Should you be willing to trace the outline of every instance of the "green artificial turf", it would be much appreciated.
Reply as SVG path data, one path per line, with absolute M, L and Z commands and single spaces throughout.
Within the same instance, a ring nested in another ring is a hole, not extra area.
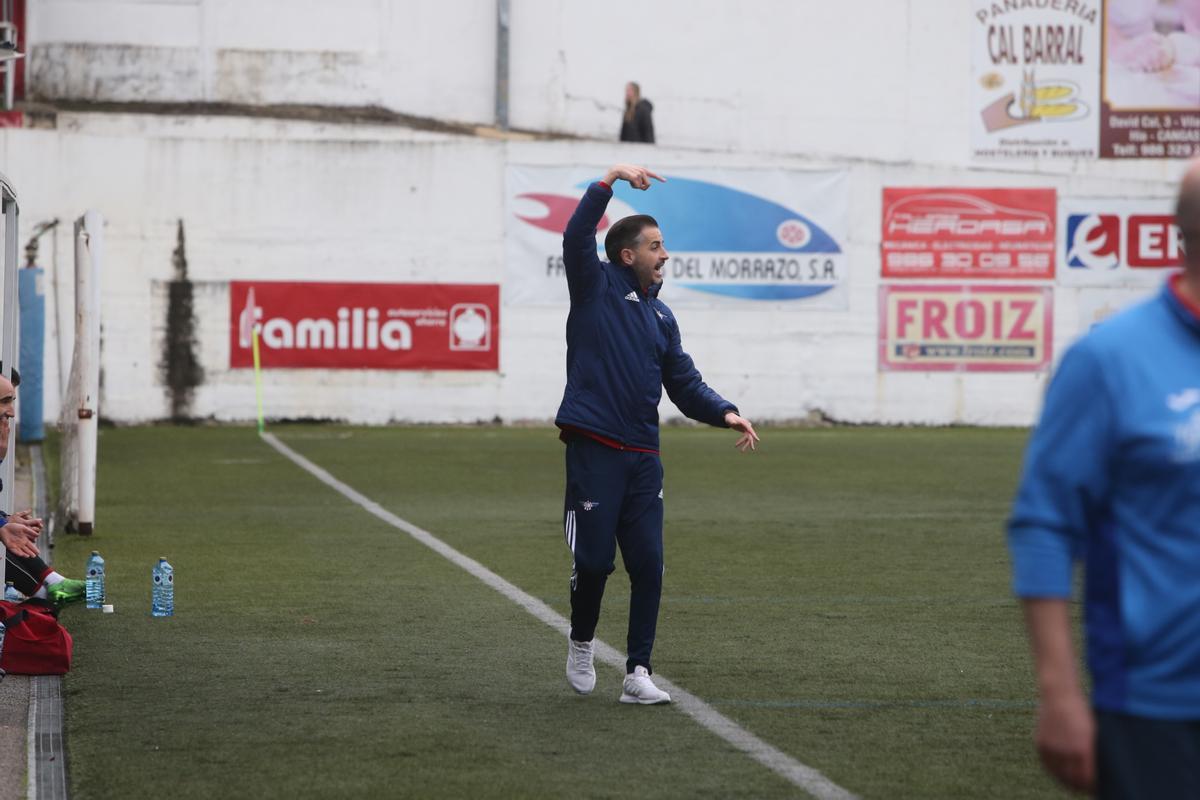
M 163 788 L 175 797 L 785 797 L 797 790 L 672 708 L 618 705 L 620 671 L 601 665 L 595 695 L 574 697 L 562 674 L 565 646 L 559 634 L 428 549 L 356 507 L 272 451 L 248 428 L 153 428 L 104 430 L 100 445 L 97 532 L 90 540 L 61 535 L 54 555 L 60 571 L 77 576 L 93 547 L 106 557 L 112 616 L 72 607 L 62 617 L 76 638 L 76 663 L 65 684 L 71 795 L 79 799 L 149 797 Z M 1026 436 L 1021 430 L 767 429 L 759 453 L 739 456 L 727 431 L 667 428 L 664 432 L 667 572 L 655 667 L 765 740 L 864 798 L 1057 797 L 1037 767 L 1030 737 L 1035 711 L 1029 660 L 1016 604 L 1010 597 L 1002 529 Z M 561 535 L 562 449 L 551 429 L 282 426 L 273 430 L 283 441 L 388 509 L 425 528 L 565 615 L 570 557 Z M 149 617 L 150 569 L 161 554 L 176 568 L 176 617 Z M 598 636 L 623 649 L 628 586 L 617 564 Z

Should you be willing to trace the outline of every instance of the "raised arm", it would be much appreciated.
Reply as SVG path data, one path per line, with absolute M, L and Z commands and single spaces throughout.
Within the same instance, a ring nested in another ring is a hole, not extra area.
M 612 188 L 618 180 L 625 180 L 636 189 L 643 190 L 649 188 L 651 179 L 666 180 L 644 167 L 619 163 L 608 170 L 601 181 L 592 183 L 587 189 L 564 231 L 563 246 L 564 264 L 572 300 L 581 301 L 590 297 L 602 280 L 602 273 L 595 240 L 598 225 L 612 196 Z

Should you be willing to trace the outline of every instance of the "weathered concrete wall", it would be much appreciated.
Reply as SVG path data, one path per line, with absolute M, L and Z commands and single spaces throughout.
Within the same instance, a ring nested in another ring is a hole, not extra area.
M 637 80 L 653 103 L 660 145 L 934 164 L 968 163 L 971 12 L 961 0 L 880 0 L 876 2 L 829 2 L 825 0 L 670 0 L 585 3 L 563 0 L 511 0 L 510 115 L 514 127 L 616 140 L 626 80 Z M 286 0 L 41 0 L 30 5 L 30 91 L 43 97 L 93 100 L 378 105 L 398 112 L 467 123 L 489 123 L 494 119 L 496 4 L 491 0 L 403 3 L 386 0 L 347 0 L 335 4 Z M 1158 164 L 1062 161 L 1027 165 L 1037 171 L 1161 178 L 1164 169 Z
M 60 113 L 56 130 L 0 130 L 0 166 L 21 188 L 26 225 L 54 215 L 66 221 L 93 206 L 109 218 L 105 289 L 105 414 L 120 420 L 165 417 L 168 407 L 158 371 L 177 223 L 184 220 L 205 382 L 195 392 L 195 414 L 245 420 L 254 414 L 251 375 L 228 369 L 228 281 L 242 279 L 449 282 L 503 282 L 504 170 L 508 163 L 605 165 L 614 161 L 649 161 L 658 167 L 845 168 L 850 174 L 848 311 L 678 309 L 686 344 L 713 385 L 739 402 L 751 417 L 795 418 L 816 409 L 843 420 L 890 422 L 1024 424 L 1034 417 L 1045 374 L 877 373 L 880 193 L 884 186 L 1046 186 L 1070 196 L 1161 197 L 1172 193 L 1180 162 L 1055 161 L 982 165 L 969 163 L 969 10 L 958 0 L 834 3 L 823 0 L 671 0 L 593 4 L 553 0 L 512 0 L 511 121 L 517 127 L 595 137 L 599 141 L 510 143 L 368 125 L 274 121 L 249 118 Z M 470 124 L 493 120 L 496 5 L 472 0 L 426 3 L 350 0 L 338 4 L 270 0 L 41 0 L 29 7 L 31 93 L 43 97 L 99 101 L 380 106 L 399 112 Z M 564 308 L 503 308 L 500 373 L 274 372 L 267 388 L 267 408 L 273 415 L 342 417 L 364 421 L 550 418 L 562 391 Z M 47 395 L 54 411 L 61 347 L 71 327 L 68 224 L 59 231 Z M 660 146 L 618 145 L 616 139 L 624 82 L 637 79 L 655 104 Z M 1079 289 L 1055 287 L 1056 352 L 1078 331 Z
M 66 221 L 87 207 L 101 209 L 108 219 L 104 273 L 104 414 L 130 422 L 167 416 L 168 402 L 158 371 L 178 219 L 185 222 L 189 276 L 195 282 L 199 356 L 206 378 L 194 397 L 196 415 L 249 420 L 255 411 L 250 371 L 229 371 L 229 281 L 254 279 L 501 283 L 504 278 L 504 170 L 506 164 L 601 164 L 649 156 L 664 170 L 692 165 L 849 169 L 849 310 L 820 312 L 754 307 L 736 311 L 677 309 L 686 345 L 710 382 L 756 418 L 796 419 L 816 409 L 841 420 L 886 422 L 1024 424 L 1033 419 L 1046 375 L 876 373 L 881 191 L 885 185 L 1040 185 L 1078 196 L 1164 196 L 1171 189 L 1169 181 L 1086 176 L 1055 176 L 839 159 L 700 153 L 691 150 L 580 142 L 503 142 L 367 126 L 105 114 L 62 114 L 57 129 L 0 131 L 0 163 L 21 190 L 25 225 L 56 216 Z M 283 371 L 269 373 L 265 404 L 271 415 L 333 417 L 372 422 L 407 420 L 549 419 L 554 413 L 563 386 L 565 308 L 504 307 L 502 313 L 500 373 Z M 47 265 L 53 328 L 47 348 L 47 412 L 56 414 L 58 334 L 70 335 L 70 225 L 58 233 L 58 263 Z M 1078 289 L 1056 288 L 1056 351 L 1077 333 Z
M 496 13 L 478 2 L 397 3 L 374 0 L 346 0 L 334 4 L 309 0 L 41 0 L 30 5 L 30 96 L 105 101 L 170 102 L 217 102 L 247 104 L 297 103 L 339 106 L 374 105 L 440 119 L 487 122 L 492 116 Z

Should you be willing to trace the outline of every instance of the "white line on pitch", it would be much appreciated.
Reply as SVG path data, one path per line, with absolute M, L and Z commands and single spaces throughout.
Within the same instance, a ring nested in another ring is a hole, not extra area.
M 272 433 L 262 433 L 262 438 L 277 451 L 325 484 L 378 518 L 409 535 L 525 609 L 536 618 L 566 636 L 569 629 L 569 622 L 545 603 L 530 595 L 423 529 L 397 516 L 279 441 Z M 656 682 L 671 694 L 674 706 L 719 737 L 819 800 L 855 800 L 855 796 L 831 781 L 816 770 L 803 764 L 744 729 L 693 694 L 655 673 Z M 625 670 L 625 657 L 613 648 L 597 639 L 595 643 L 595 655 L 602 662 Z

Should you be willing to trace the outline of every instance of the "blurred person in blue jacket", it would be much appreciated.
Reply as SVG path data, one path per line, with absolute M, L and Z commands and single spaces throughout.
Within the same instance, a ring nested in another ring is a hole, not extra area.
M 1034 659 L 1039 702 L 1035 742 L 1043 764 L 1064 786 L 1106 798 L 1200 798 L 1200 163 L 1192 162 L 1181 184 L 1176 213 L 1186 252 L 1183 272 L 1171 276 L 1156 297 L 1100 323 L 1065 354 L 1047 392 L 1041 419 L 1031 438 L 1008 530 L 1015 593 L 1022 601 Z M 1068 602 L 1072 596 L 1072 567 L 1082 561 L 1086 658 L 1092 682 L 1091 703 L 1085 698 L 1074 651 Z

